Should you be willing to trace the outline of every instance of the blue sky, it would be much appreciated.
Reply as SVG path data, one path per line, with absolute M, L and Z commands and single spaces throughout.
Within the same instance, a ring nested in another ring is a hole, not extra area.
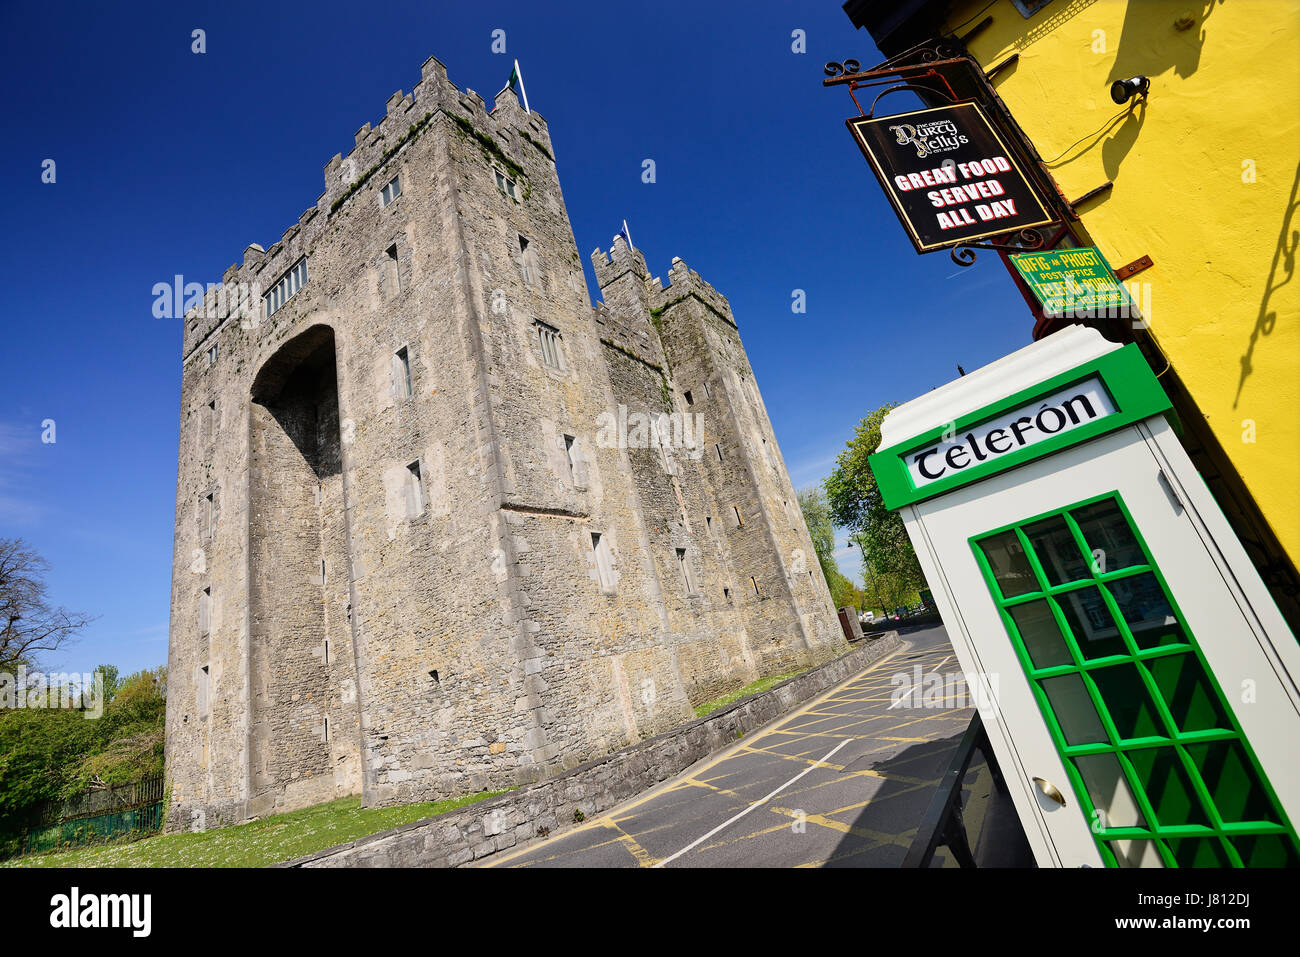
M 532 108 L 548 121 L 579 250 L 607 247 L 624 217 L 657 276 L 679 255 L 730 299 L 795 485 L 822 480 L 860 417 L 887 401 L 911 398 L 1028 343 L 1032 319 L 996 256 L 961 270 L 944 254 L 916 255 L 843 123 L 855 110 L 844 90 L 821 88 L 823 62 L 856 56 L 865 66 L 880 59 L 867 34 L 853 30 L 836 0 L 807 3 L 571 3 L 246 3 L 26 4 L 0 8 L 0 29 L 12 41 L 0 66 L 7 95 L 6 149 L 0 152 L 5 227 L 0 233 L 0 267 L 7 298 L 0 338 L 0 536 L 25 538 L 51 561 L 50 588 L 56 602 L 99 616 L 77 643 L 49 663 L 81 671 L 107 661 L 126 671 L 165 663 L 179 409 L 180 323 L 152 317 L 153 285 L 174 276 L 214 283 L 251 241 L 269 248 L 321 192 L 324 164 L 351 146 L 353 130 L 382 116 L 390 93 L 413 88 L 429 54 L 443 60 L 453 81 L 491 98 L 519 57 Z M 506 55 L 490 51 L 494 29 L 506 30 Z M 856 561 L 839 540 L 841 568 L 856 575 Z M 190 52 L 195 28 L 206 33 L 206 54 Z M 791 313 L 795 289 L 806 291 L 807 313 Z M 645 158 L 656 160 L 657 182 L 640 179 Z M 41 443 L 42 422 L 55 420 L 56 442 Z M 41 183 L 44 160 L 55 160 L 56 182 Z M 792 52 L 794 30 L 805 31 L 807 53 Z

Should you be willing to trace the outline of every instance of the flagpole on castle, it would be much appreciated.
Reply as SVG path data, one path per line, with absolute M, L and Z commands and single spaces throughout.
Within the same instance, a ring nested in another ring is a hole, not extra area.
M 519 80 L 520 90 L 524 106 L 526 113 L 531 113 L 528 104 L 526 90 L 517 58 L 514 61 L 515 73 Z

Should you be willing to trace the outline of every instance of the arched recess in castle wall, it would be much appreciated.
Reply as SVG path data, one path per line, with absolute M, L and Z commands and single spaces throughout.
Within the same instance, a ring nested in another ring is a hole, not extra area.
M 315 324 L 282 345 L 259 369 L 250 392 L 249 556 L 250 686 L 249 780 L 250 815 L 289 810 L 361 791 L 359 709 L 350 620 L 348 533 L 344 496 L 336 347 L 333 328 Z

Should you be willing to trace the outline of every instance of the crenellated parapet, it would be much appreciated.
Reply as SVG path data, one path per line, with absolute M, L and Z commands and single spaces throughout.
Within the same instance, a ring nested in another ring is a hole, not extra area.
M 383 176 L 406 145 L 439 123 L 449 123 L 473 138 L 487 151 L 499 151 L 504 160 L 518 168 L 523 165 L 523 152 L 529 149 L 553 165 L 554 153 L 545 119 L 540 114 L 525 112 L 513 91 L 504 89 L 490 111 L 481 95 L 468 88 L 462 91 L 448 77 L 445 65 L 432 56 L 422 65 L 421 78 L 412 92 L 396 91 L 386 101 L 385 114 L 375 126 L 366 121 L 354 134 L 353 147 L 346 153 L 335 154 L 324 167 L 324 190 L 269 249 L 253 243 L 246 248 L 242 262 L 226 268 L 220 284 L 207 284 L 201 304 L 193 305 L 194 296 L 186 294 L 184 301 L 192 306 L 186 312 L 182 355 L 187 361 L 228 321 L 246 296 L 259 310 L 261 297 L 312 248 L 328 226 L 341 216 Z

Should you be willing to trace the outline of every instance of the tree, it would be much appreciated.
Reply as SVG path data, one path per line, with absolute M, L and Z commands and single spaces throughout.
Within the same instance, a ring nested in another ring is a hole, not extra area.
M 852 438 L 837 458 L 835 469 L 825 482 L 826 495 L 832 521 L 850 530 L 851 537 L 862 549 L 864 581 L 869 595 L 888 613 L 898 600 L 925 586 L 925 579 L 899 514 L 886 508 L 868 458 L 880 446 L 880 427 L 885 417 L 898 403 L 892 403 L 881 407 L 861 420 Z
M 44 577 L 49 567 L 47 562 L 21 539 L 0 539 L 0 671 L 15 671 L 19 665 L 34 665 L 38 654 L 55 651 L 93 620 L 88 616 L 51 605 L 47 597 Z
M 834 531 L 829 508 L 824 491 L 816 485 L 797 491 L 797 499 L 811 537 L 812 543 L 825 578 L 834 595 L 834 575 L 839 574 L 837 564 L 834 558 Z
M 848 607 L 861 608 L 863 594 L 850 579 L 841 573 L 834 557 L 834 529 L 830 511 L 824 491 L 820 487 L 812 486 L 798 491 L 797 498 L 812 540 L 813 546 L 836 608 Z

